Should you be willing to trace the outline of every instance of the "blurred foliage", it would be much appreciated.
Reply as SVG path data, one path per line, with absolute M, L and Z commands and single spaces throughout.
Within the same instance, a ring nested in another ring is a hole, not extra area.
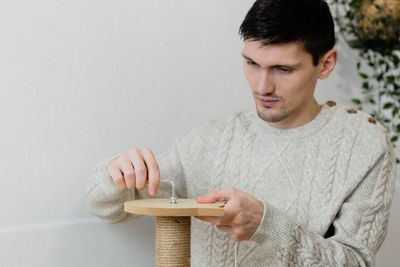
M 378 120 L 382 125 L 386 127 L 390 136 L 393 146 L 397 145 L 400 138 L 400 54 L 400 0 L 331 0 L 330 4 L 333 11 L 335 21 L 345 41 L 354 49 L 358 49 L 359 55 L 357 59 L 356 66 L 359 75 L 362 81 L 361 87 L 363 95 L 362 99 L 357 98 L 353 98 L 352 101 L 359 110 L 365 110 Z M 396 162 L 400 163 L 399 158 Z

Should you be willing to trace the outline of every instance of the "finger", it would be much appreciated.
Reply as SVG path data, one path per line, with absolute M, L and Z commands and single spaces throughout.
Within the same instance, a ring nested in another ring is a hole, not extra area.
M 154 155 L 151 150 L 146 148 L 147 149 L 140 150 L 142 151 L 142 155 L 147 168 L 148 174 L 148 179 L 149 185 L 148 189 L 150 195 L 155 195 L 157 192 L 159 182 L 160 178 L 160 174 L 159 167 L 155 158 Z
M 232 234 L 233 232 L 232 228 L 231 226 L 223 225 L 219 225 L 216 227 L 220 230 L 229 234 Z
M 120 167 L 114 166 L 116 165 L 111 165 L 110 167 L 109 165 L 108 171 L 110 174 L 112 180 L 117 187 L 121 190 L 122 190 L 126 189 L 126 185 L 121 172 L 119 168 Z
M 196 216 L 194 217 L 200 220 L 214 224 L 217 226 L 223 225 L 230 226 L 230 222 L 232 221 L 231 216 L 227 217 L 223 216 L 222 217 L 218 216 Z
M 113 168 L 115 168 L 114 164 L 115 166 L 116 162 L 115 164 L 116 159 L 112 159 L 114 160 L 111 160 L 108 164 L 106 168 L 106 173 L 111 180 L 112 178 L 112 176 L 110 170 Z
M 195 216 L 195 218 L 217 225 L 225 225 L 232 226 L 234 225 L 233 222 L 235 218 L 236 213 L 232 212 L 224 212 L 224 216 Z
M 217 225 L 220 225 L 219 220 L 218 222 L 219 218 L 218 217 L 206 216 L 195 216 L 195 218 L 196 218 L 203 221 Z
M 245 240 L 246 240 L 252 236 L 246 237 L 244 229 L 241 227 L 231 227 L 229 234 L 229 238 L 230 237 L 232 241 L 239 242 Z
M 143 158 L 139 150 L 135 149 L 136 150 L 131 150 L 128 152 L 128 156 L 132 163 L 135 171 L 136 184 L 136 188 L 139 190 L 143 190 L 145 187 L 147 180 L 147 169 L 143 160 Z
M 232 188 L 226 188 L 228 189 L 216 190 L 215 190 L 204 196 L 199 197 L 195 200 L 200 203 L 212 203 L 216 201 L 228 201 L 233 193 L 232 191 L 235 190 Z
M 245 240 L 241 234 L 237 227 L 234 227 L 225 225 L 224 225 L 217 226 L 217 228 L 222 231 L 227 233 L 232 241 L 239 242 Z
M 129 158 L 125 155 L 126 156 L 121 156 L 119 160 L 120 167 L 124 177 L 125 183 L 128 189 L 132 189 L 135 188 L 135 172 L 132 163 Z
M 197 202 L 202 203 L 212 203 L 216 201 L 225 201 L 225 194 L 221 191 L 223 190 L 215 190 L 204 196 L 198 197 L 196 199 Z

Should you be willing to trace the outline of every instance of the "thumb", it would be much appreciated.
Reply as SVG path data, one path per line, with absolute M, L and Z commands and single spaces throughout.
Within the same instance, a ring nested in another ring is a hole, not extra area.
M 212 203 L 216 201 L 225 201 L 229 200 L 229 194 L 228 190 L 224 189 L 220 190 L 215 190 L 211 192 L 204 196 L 198 197 L 196 199 L 197 202 L 200 203 Z

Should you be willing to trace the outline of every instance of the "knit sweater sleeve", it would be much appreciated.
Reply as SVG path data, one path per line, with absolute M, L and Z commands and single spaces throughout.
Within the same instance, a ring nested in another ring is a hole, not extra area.
M 207 122 L 193 129 L 186 134 L 175 138 L 173 144 L 168 150 L 161 154 L 156 156 L 156 160 L 159 166 L 161 179 L 166 179 L 173 180 L 175 184 L 176 193 L 179 198 L 188 198 L 188 192 L 187 184 L 193 181 L 188 172 L 197 165 L 198 158 L 202 156 L 200 150 L 205 144 L 209 147 L 214 147 L 214 139 L 219 135 L 230 116 L 224 117 Z M 86 192 L 86 200 L 89 211 L 93 214 L 109 223 L 115 223 L 123 221 L 126 217 L 135 218 L 140 217 L 137 215 L 127 214 L 124 210 L 124 202 L 135 199 L 152 198 L 169 198 L 171 195 L 171 186 L 167 183 L 160 183 L 157 195 L 153 197 L 148 194 L 147 187 L 141 191 L 134 189 L 119 190 L 107 174 L 106 169 L 110 161 L 117 157 L 113 157 L 100 162 L 94 169 L 90 177 Z
M 100 162 L 94 169 L 90 177 L 86 192 L 86 196 L 87 206 L 90 212 L 100 218 L 109 223 L 116 223 L 122 221 L 127 217 L 136 218 L 141 216 L 137 215 L 127 214 L 124 210 L 124 202 L 135 199 L 152 198 L 148 193 L 147 187 L 143 190 L 131 189 L 119 190 L 107 174 L 106 169 L 110 161 L 116 157 L 112 157 Z M 186 189 L 185 177 L 181 163 L 177 142 L 176 140 L 171 148 L 155 158 L 159 166 L 161 179 L 165 178 L 175 182 L 177 195 L 180 197 L 185 197 Z M 165 198 L 170 197 L 171 191 L 170 186 L 164 183 L 160 183 L 157 198 Z M 185 138 L 180 138 L 178 142 L 184 142 Z
M 278 256 L 281 261 L 291 266 L 375 266 L 374 258 L 386 235 L 390 208 L 394 187 L 395 157 L 390 142 L 386 140 L 386 147 L 381 154 L 377 156 L 376 162 L 342 204 L 337 215 L 332 224 L 335 230 L 333 236 L 326 238 L 316 233 L 312 232 L 297 224 L 288 215 L 264 202 L 264 215 L 256 232 L 249 240 L 256 242 L 266 250 Z

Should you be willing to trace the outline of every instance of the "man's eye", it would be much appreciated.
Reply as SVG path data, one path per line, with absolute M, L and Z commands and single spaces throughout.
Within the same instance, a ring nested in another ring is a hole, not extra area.
M 290 73 L 292 70 L 288 68 L 284 67 L 277 67 L 277 69 L 279 72 L 286 73 Z
M 247 64 L 253 66 L 257 66 L 257 64 L 255 62 L 251 61 L 247 61 Z

